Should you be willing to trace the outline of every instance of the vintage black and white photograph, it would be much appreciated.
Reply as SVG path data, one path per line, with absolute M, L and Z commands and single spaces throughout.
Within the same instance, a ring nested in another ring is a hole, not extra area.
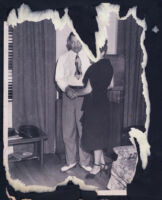
M 106 29 L 106 36 L 101 46 L 97 47 L 99 54 L 98 58 L 95 62 L 88 54 L 84 44 L 78 34 L 66 23 L 58 29 L 50 18 L 37 21 L 21 20 L 14 24 L 7 22 L 4 23 L 4 48 L 5 52 L 4 75 L 8 80 L 5 84 L 6 90 L 4 101 L 7 109 L 5 109 L 6 123 L 4 125 L 5 137 L 4 141 L 7 141 L 7 146 L 5 150 L 5 154 L 8 158 L 7 162 L 9 175 L 12 180 L 18 180 L 26 186 L 43 186 L 53 188 L 59 184 L 63 184 L 70 176 L 72 180 L 80 181 L 85 188 L 93 188 L 98 191 L 105 191 L 109 192 L 114 191 L 114 194 L 121 194 L 126 195 L 127 186 L 132 180 L 136 171 L 137 157 L 137 152 L 135 147 L 129 139 L 129 132 L 132 126 L 144 132 L 145 132 L 146 112 L 146 102 L 143 93 L 143 84 L 141 76 L 143 72 L 142 65 L 144 58 L 144 53 L 141 46 L 142 40 L 143 27 L 139 25 L 133 15 L 129 15 L 126 19 L 120 19 L 115 12 L 109 12 L 109 17 Z

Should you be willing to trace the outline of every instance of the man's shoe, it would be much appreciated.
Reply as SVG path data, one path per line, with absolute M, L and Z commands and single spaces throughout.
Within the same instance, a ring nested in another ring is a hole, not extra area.
M 86 171 L 90 172 L 92 169 L 92 167 L 90 166 L 81 165 L 82 168 Z
M 76 163 L 74 163 L 72 164 L 63 166 L 61 169 L 62 172 L 65 172 L 75 167 L 76 165 Z

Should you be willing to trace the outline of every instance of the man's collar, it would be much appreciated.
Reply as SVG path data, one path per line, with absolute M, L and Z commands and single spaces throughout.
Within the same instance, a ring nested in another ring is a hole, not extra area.
M 74 55 L 80 55 L 83 51 L 83 49 L 82 49 L 77 53 L 72 50 L 69 51 Z

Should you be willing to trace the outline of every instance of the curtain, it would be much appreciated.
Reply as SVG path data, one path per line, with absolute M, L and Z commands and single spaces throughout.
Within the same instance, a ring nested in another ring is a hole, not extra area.
M 54 83 L 54 76 L 56 60 L 56 34 L 54 26 L 50 20 L 46 20 L 39 22 L 26 22 L 19 24 L 14 28 L 13 33 L 13 127 L 16 128 L 23 124 L 34 125 L 42 129 L 47 135 L 48 139 L 45 143 L 45 153 L 50 153 L 55 151 L 55 107 L 56 91 Z
M 138 126 L 144 126 L 145 121 L 146 117 L 146 107 L 144 97 L 142 93 L 143 92 L 142 85 L 141 75 L 142 71 L 141 63 L 143 59 L 143 53 L 140 44 L 140 39 L 142 31 L 142 27 L 140 27 L 132 16 L 131 15 L 128 19 L 123 21 L 123 34 L 124 46 L 125 68 L 125 79 L 124 84 L 125 82 L 124 91 L 125 89 L 124 96 L 124 127 L 127 127 L 135 125 Z

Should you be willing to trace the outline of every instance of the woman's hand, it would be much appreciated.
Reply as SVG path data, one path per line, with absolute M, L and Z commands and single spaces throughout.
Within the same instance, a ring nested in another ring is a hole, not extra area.
M 66 95 L 71 99 L 74 99 L 80 96 L 83 96 L 88 94 L 92 92 L 92 89 L 91 84 L 89 79 L 86 86 L 86 87 L 82 89 L 72 89 L 72 88 L 68 86 L 65 90 Z
M 75 99 L 77 97 L 76 90 L 71 88 L 71 87 L 68 86 L 65 90 L 66 95 L 71 99 Z
M 87 85 L 86 84 L 85 88 L 81 89 L 77 89 L 75 90 L 75 94 L 78 98 L 78 96 L 83 96 L 88 94 L 92 92 L 92 88 L 90 82 L 90 80 L 88 80 Z

